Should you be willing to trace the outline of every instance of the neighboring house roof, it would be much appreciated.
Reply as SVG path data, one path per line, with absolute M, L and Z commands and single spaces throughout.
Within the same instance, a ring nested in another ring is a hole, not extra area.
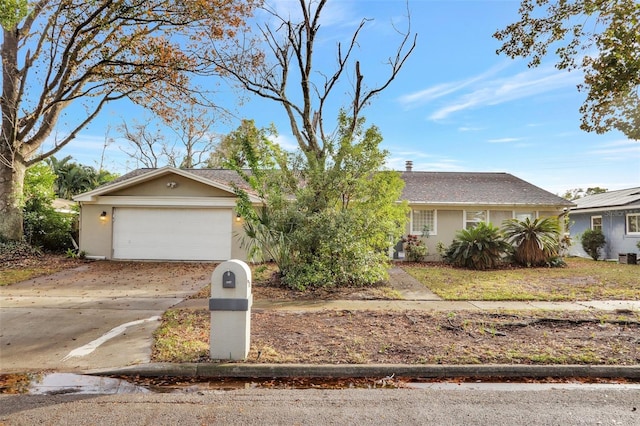
M 59 213 L 72 214 L 76 214 L 79 212 L 76 210 L 73 209 L 77 204 L 76 202 L 60 198 L 55 198 L 52 203 L 52 207 Z
M 456 172 L 432 172 L 406 171 L 401 173 L 405 186 L 401 198 L 411 203 L 421 203 L 433 205 L 503 205 L 542 206 L 564 206 L 568 208 L 575 204 L 514 176 L 506 173 Z
M 406 171 L 399 173 L 406 183 L 400 200 L 406 200 L 411 204 L 438 205 L 467 205 L 542 206 L 571 207 L 575 204 L 507 173 L 449 172 L 432 172 Z M 231 190 L 234 184 L 250 193 L 251 189 L 237 172 L 225 169 L 177 169 L 170 166 L 157 169 L 138 169 L 128 173 L 103 186 L 73 198 L 79 201 L 88 201 L 97 196 L 108 193 L 115 189 L 145 181 L 169 173 L 175 173 L 198 180 L 216 187 Z
M 571 211 L 577 211 L 591 209 L 615 209 L 626 208 L 635 204 L 640 208 L 640 187 L 636 187 L 632 188 L 624 189 L 586 196 L 573 201 L 577 205 Z

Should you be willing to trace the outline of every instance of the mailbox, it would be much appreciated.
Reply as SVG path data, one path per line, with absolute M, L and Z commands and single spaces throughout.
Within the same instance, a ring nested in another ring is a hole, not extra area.
M 250 312 L 252 304 L 251 281 L 251 270 L 247 264 L 235 259 L 219 264 L 211 275 L 211 297 L 209 301 L 209 308 L 211 315 L 210 359 L 221 360 L 243 360 L 247 357 L 250 346 Z
M 223 288 L 235 288 L 235 273 L 232 271 L 225 271 L 223 274 Z

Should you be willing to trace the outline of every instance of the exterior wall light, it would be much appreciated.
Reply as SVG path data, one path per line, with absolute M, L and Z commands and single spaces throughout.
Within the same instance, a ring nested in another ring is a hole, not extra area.
M 107 219 L 107 213 L 106 211 L 102 211 L 102 212 L 99 217 L 102 222 L 105 222 Z
M 241 217 L 239 213 L 237 213 L 236 216 L 236 222 L 240 222 L 241 221 Z

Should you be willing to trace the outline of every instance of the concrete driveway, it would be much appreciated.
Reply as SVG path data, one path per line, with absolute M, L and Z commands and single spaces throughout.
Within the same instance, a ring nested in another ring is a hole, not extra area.
M 70 371 L 104 369 L 149 362 L 153 332 L 159 325 L 158 317 L 166 310 L 207 285 L 215 264 L 130 262 L 114 262 L 100 261 L 86 264 L 76 268 L 0 288 L 0 372 L 21 372 L 47 370 Z

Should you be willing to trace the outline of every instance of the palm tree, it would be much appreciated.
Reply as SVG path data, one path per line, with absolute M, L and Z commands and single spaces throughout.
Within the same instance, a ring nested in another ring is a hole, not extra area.
M 532 221 L 528 218 L 522 221 L 515 219 L 511 219 L 504 222 L 502 230 L 506 238 L 514 247 L 514 257 L 515 261 L 522 265 L 529 266 L 540 266 L 548 264 L 552 258 L 557 257 L 559 253 L 560 227 L 557 217 L 547 217 L 545 218 L 539 218 Z
M 75 195 L 91 190 L 104 183 L 111 181 L 118 176 L 104 170 L 96 171 L 92 166 L 88 166 L 73 162 L 71 156 L 67 156 L 60 160 L 56 159 L 54 155 L 46 160 L 56 175 L 55 190 L 58 197 L 66 199 L 70 199 Z
M 445 255 L 445 260 L 450 263 L 456 266 L 482 270 L 495 268 L 500 265 L 505 254 L 510 248 L 509 244 L 504 241 L 499 229 L 491 224 L 486 224 L 482 222 L 470 229 L 463 229 L 457 232 L 456 237 L 448 249 Z

